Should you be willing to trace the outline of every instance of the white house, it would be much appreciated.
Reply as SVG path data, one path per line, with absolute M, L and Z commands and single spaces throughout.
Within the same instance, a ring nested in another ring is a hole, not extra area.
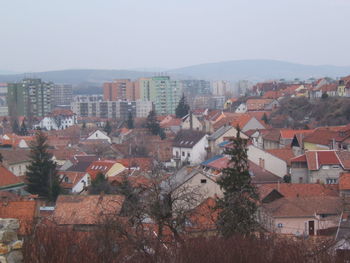
M 282 178 L 289 173 L 288 169 L 288 165 L 286 161 L 281 159 L 276 156 L 253 145 L 249 145 L 248 148 L 247 155 L 248 153 L 248 159 L 257 165 L 273 174 L 278 176 Z
M 87 173 L 83 172 L 79 172 L 61 171 L 63 172 L 59 172 L 59 174 L 61 181 L 62 187 L 68 190 L 69 192 L 74 193 L 80 193 L 84 190 L 91 184 L 91 176 Z
M 42 129 L 51 130 L 62 130 L 74 125 L 77 124 L 77 120 L 76 116 L 73 112 L 69 110 L 60 109 L 54 111 L 50 114 L 49 115 L 44 117 L 40 122 L 38 126 Z
M 203 132 L 191 130 L 181 130 L 177 135 L 174 140 L 173 147 L 173 159 L 178 163 L 188 163 L 192 165 L 202 163 L 200 162 L 204 161 L 207 155 L 206 149 L 208 145 L 207 135 Z
M 87 140 L 106 140 L 110 143 L 112 142 L 110 137 L 105 132 L 100 130 L 97 130 L 91 133 L 90 134 L 86 139 Z
M 181 127 L 181 129 L 191 129 L 195 130 L 202 131 L 204 127 L 203 126 L 203 125 L 196 116 L 192 113 L 191 113 L 189 114 L 188 114 L 182 118 Z

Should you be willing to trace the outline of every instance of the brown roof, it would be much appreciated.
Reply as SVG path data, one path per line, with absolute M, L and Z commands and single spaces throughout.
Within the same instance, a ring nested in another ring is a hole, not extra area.
M 174 140 L 173 147 L 191 148 L 197 144 L 205 135 L 206 134 L 200 131 L 190 130 L 182 130 L 178 132 L 177 135 Z
M 274 100 L 272 99 L 248 99 L 246 103 L 248 111 L 262 110 L 266 109 L 264 108 Z
M 340 197 L 327 196 L 319 197 L 307 197 L 285 198 L 281 198 L 269 203 L 263 205 L 263 207 L 269 211 L 275 217 L 312 217 L 316 214 L 331 214 L 336 215 L 341 213 L 342 207 L 342 201 Z
M 279 142 L 280 140 L 280 129 L 274 128 L 271 129 L 261 130 L 262 136 L 264 140 Z
M 124 196 L 118 195 L 89 195 L 85 196 L 75 195 L 60 195 L 57 200 L 54 214 L 54 218 L 57 223 L 61 225 L 90 225 L 97 224 L 102 215 L 112 214 L 118 215 L 120 211 L 124 201 Z
M 287 164 L 290 165 L 290 160 L 295 157 L 295 156 L 292 149 L 290 148 L 283 148 L 279 149 L 272 149 L 266 150 L 266 151 L 275 156 L 285 161 L 286 161 Z
M 30 154 L 30 150 L 26 150 L 18 149 L 14 150 L 12 149 L 7 149 L 5 150 L 0 150 L 0 152 L 3 157 L 3 161 L 9 164 L 9 165 L 12 164 L 26 162 L 30 161 L 29 154 Z
M 350 190 L 350 173 L 341 173 L 341 176 L 339 178 L 339 190 Z
M 277 184 L 275 183 L 273 184 L 265 184 L 258 187 L 260 195 L 262 199 L 268 195 L 271 191 L 276 190 L 280 193 L 286 198 L 306 197 L 325 196 L 338 196 L 338 190 L 336 185 L 312 184 L 301 184 L 281 183 Z

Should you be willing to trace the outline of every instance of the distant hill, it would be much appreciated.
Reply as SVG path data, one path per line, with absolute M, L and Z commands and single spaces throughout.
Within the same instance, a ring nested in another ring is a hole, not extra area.
M 238 60 L 234 61 L 229 61 L 197 65 L 175 69 L 170 71 L 171 73 L 184 75 L 212 80 L 228 80 L 235 81 L 245 79 L 255 81 L 259 81 L 273 79 L 293 79 L 297 78 L 302 79 L 325 77 L 325 76 L 334 78 L 343 76 L 350 75 L 350 66 L 334 66 L 328 65 L 316 66 L 299 64 L 272 60 Z
M 68 70 L 52 71 L 31 73 L 4 75 L 0 75 L 0 82 L 11 82 L 18 81 L 26 77 L 31 77 L 40 78 L 46 81 L 52 81 L 56 83 L 67 83 L 75 85 L 85 83 L 96 84 L 100 84 L 106 81 L 110 81 L 114 79 L 121 78 L 126 78 L 135 79 L 141 77 L 148 77 L 156 74 L 151 72 L 146 72 L 126 70 L 105 70 L 83 69 L 74 69 Z
M 212 80 L 227 80 L 236 81 L 244 79 L 254 81 L 260 81 L 274 79 L 293 79 L 297 78 L 302 79 L 325 77 L 330 77 L 335 78 L 350 75 L 350 66 L 346 67 L 334 66 L 329 65 L 317 66 L 299 64 L 280 61 L 268 60 L 238 60 L 234 61 L 230 61 L 197 65 L 165 71 L 162 71 L 162 74 L 166 74 L 179 79 L 186 79 L 190 78 Z M 136 70 L 105 70 L 83 69 L 52 71 L 22 74 L 0 74 L 0 82 L 11 82 L 20 80 L 25 77 L 37 77 L 47 81 L 52 81 L 56 83 L 69 83 L 75 85 L 95 85 L 99 86 L 104 82 L 119 78 L 126 78 L 135 79 L 141 77 L 147 77 L 159 75 L 160 71 L 155 72 Z

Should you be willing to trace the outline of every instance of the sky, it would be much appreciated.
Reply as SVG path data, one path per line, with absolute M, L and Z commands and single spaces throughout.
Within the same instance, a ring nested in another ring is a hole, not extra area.
M 165 68 L 169 69 L 199 64 L 232 60 L 251 59 L 272 59 L 312 65 L 350 65 L 350 24 L 349 20 L 350 0 L 190 0 L 4 0 L 0 0 L 0 69 L 21 72 L 29 72 L 68 69 L 132 69 Z

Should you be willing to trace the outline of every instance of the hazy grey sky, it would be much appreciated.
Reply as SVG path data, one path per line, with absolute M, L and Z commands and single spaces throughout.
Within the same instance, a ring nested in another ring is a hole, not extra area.
M 158 67 L 173 68 L 202 63 L 241 59 L 274 59 L 316 65 L 323 64 L 350 65 L 350 23 L 349 19 L 350 9 L 350 0 L 0 0 L 0 70 L 31 71 L 40 71 L 73 68 L 120 69 Z

